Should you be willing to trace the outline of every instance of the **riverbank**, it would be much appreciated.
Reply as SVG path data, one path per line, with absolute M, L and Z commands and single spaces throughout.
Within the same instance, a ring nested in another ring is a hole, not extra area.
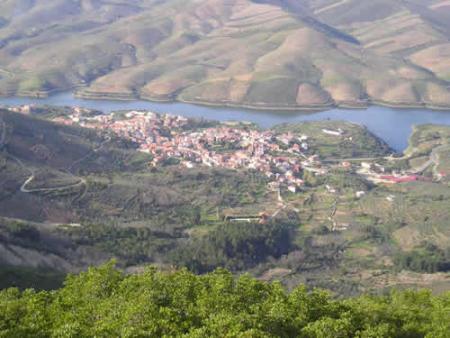
M 450 112 L 450 105 L 438 105 L 431 103 L 424 102 L 419 104 L 415 103 L 401 102 L 391 102 L 371 99 L 356 101 L 339 101 L 341 102 L 331 101 L 327 104 L 317 105 L 271 105 L 263 104 L 259 105 L 255 104 L 238 103 L 227 101 L 222 101 L 216 102 L 197 99 L 187 99 L 179 96 L 166 98 L 162 97 L 155 97 L 123 93 L 110 93 L 87 91 L 78 91 L 73 94 L 78 98 L 93 100 L 123 100 L 127 101 L 142 100 L 152 102 L 174 103 L 178 102 L 182 103 L 212 107 L 246 109 L 252 110 L 302 112 L 319 112 L 334 109 L 366 109 L 372 106 L 379 106 L 398 109 L 427 109 L 440 111 L 447 110 Z
M 414 125 L 427 124 L 450 125 L 450 114 L 448 110 L 434 110 L 421 107 L 417 108 L 390 108 L 385 105 L 369 106 L 365 108 L 352 106 L 347 103 L 345 107 L 324 109 L 320 111 L 281 110 L 249 109 L 208 105 L 198 105 L 180 102 L 166 101 L 159 102 L 135 99 L 130 96 L 119 99 L 84 99 L 75 96 L 70 92 L 63 92 L 43 98 L 17 97 L 0 98 L 0 105 L 18 106 L 24 105 L 77 106 L 102 111 L 106 113 L 122 110 L 144 110 L 159 113 L 167 113 L 184 116 L 190 118 L 201 118 L 222 121 L 248 121 L 254 123 L 263 128 L 270 128 L 276 125 L 296 123 L 304 121 L 337 120 L 353 122 L 365 126 L 373 133 L 388 142 L 391 147 L 400 153 L 408 147 L 408 139 Z
M 401 102 L 393 102 L 370 99 L 357 101 L 331 101 L 327 104 L 313 105 L 277 105 L 237 103 L 228 101 L 223 101 L 215 102 L 198 99 L 188 99 L 181 97 L 158 97 L 138 95 L 134 93 L 114 93 L 96 92 L 84 90 L 80 90 L 81 87 L 74 87 L 69 89 L 21 93 L 15 94 L 18 97 L 44 99 L 60 93 L 64 93 L 68 91 L 73 91 L 74 97 L 85 100 L 102 100 L 125 101 L 144 101 L 160 103 L 182 103 L 209 107 L 224 108 L 246 109 L 250 110 L 282 113 L 285 112 L 320 112 L 335 109 L 351 109 L 362 110 L 374 106 L 378 106 L 399 109 L 426 109 L 438 111 L 450 111 L 450 105 L 438 105 L 431 103 L 423 102 L 419 104 L 415 103 Z M 0 98 L 8 98 L 13 97 L 12 92 L 5 95 L 0 94 Z

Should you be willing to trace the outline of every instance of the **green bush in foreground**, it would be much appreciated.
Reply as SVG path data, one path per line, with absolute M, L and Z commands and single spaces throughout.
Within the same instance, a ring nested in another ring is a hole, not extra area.
M 317 290 L 308 293 L 302 285 L 288 294 L 279 283 L 264 283 L 245 275 L 235 279 L 231 273 L 221 269 L 206 275 L 198 276 L 184 270 L 172 273 L 159 272 L 151 268 L 141 275 L 125 275 L 109 264 L 68 278 L 61 290 L 36 292 L 32 290 L 21 292 L 16 289 L 3 290 L 0 294 L 0 337 L 234 337 L 450 337 L 450 294 L 437 297 L 431 295 L 429 291 L 395 291 L 387 296 L 365 296 L 343 300 L 332 299 L 325 291 Z

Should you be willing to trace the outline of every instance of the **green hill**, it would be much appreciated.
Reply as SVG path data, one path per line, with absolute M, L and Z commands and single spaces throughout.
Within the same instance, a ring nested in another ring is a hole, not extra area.
M 79 95 L 86 97 L 140 98 L 155 100 L 176 100 L 209 104 L 292 109 L 317 109 L 334 106 L 364 106 L 371 103 L 404 106 L 450 107 L 449 77 L 450 61 L 450 6 L 446 0 L 411 1 L 383 0 L 369 1 L 347 0 L 331 0 L 285 1 L 277 0 L 253 1 L 249 0 L 167 1 L 142 0 L 109 2 L 92 0 L 19 1 L 9 1 L 0 3 L 0 95 L 48 95 L 54 91 L 77 88 Z

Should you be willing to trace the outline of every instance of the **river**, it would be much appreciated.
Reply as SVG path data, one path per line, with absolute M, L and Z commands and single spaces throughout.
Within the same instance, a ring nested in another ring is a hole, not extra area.
M 200 117 L 222 121 L 251 121 L 262 127 L 267 128 L 283 123 L 292 123 L 304 121 L 312 121 L 329 119 L 334 120 L 345 120 L 364 125 L 373 133 L 384 140 L 395 150 L 402 151 L 407 147 L 410 134 L 414 125 L 430 123 L 445 125 L 450 125 L 450 111 L 436 111 L 424 109 L 397 109 L 375 106 L 360 110 L 340 109 L 333 109 L 322 112 L 309 113 L 301 112 L 281 112 L 250 110 L 235 108 L 220 108 L 194 105 L 183 103 L 163 103 L 144 101 L 88 100 L 76 98 L 70 93 L 62 93 L 40 99 L 22 97 L 0 98 L 0 105 L 15 105 L 32 104 L 62 106 L 78 106 L 100 110 L 106 113 L 117 110 L 133 110 L 142 109 L 162 113 L 168 113 L 190 117 Z

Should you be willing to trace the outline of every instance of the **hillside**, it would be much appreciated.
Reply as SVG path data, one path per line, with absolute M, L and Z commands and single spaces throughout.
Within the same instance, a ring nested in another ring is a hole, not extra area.
M 0 217 L 0 247 L 1 253 L 0 262 L 20 266 L 28 266 L 66 271 L 75 271 L 92 264 L 103 261 L 113 254 L 121 258 L 127 265 L 158 260 L 179 241 L 186 237 L 183 231 L 192 226 L 200 215 L 206 217 L 218 207 L 222 208 L 240 205 L 244 202 L 244 194 L 251 201 L 264 200 L 260 191 L 265 182 L 250 180 L 250 174 L 200 168 L 187 172 L 176 166 L 162 167 L 151 170 L 148 166 L 151 156 L 136 151 L 136 145 L 128 141 L 84 128 L 61 126 L 40 118 L 0 110 L 0 126 L 3 130 L 0 157 Z M 212 191 L 211 186 L 219 187 Z M 80 228 L 79 223 L 87 226 Z M 192 199 L 196 202 L 193 208 Z
M 77 116 L 75 108 L 38 108 L 35 114 L 28 115 L 0 110 L 0 275 L 9 275 L 5 285 L 30 286 L 47 288 L 61 281 L 61 274 L 75 272 L 115 257 L 120 267 L 130 272 L 139 271 L 147 264 L 156 264 L 164 269 L 186 267 L 197 273 L 205 273 L 223 266 L 236 273 L 246 271 L 264 280 L 280 280 L 290 289 L 301 283 L 331 289 L 340 294 L 349 295 L 396 286 L 423 286 L 438 292 L 450 289 L 449 192 L 450 164 L 447 160 L 450 137 L 449 127 L 428 125 L 417 127 L 410 141 L 410 148 L 400 157 L 392 155 L 388 146 L 362 127 L 348 122 L 322 121 L 279 126 L 271 130 L 258 130 L 252 125 L 218 123 L 200 120 L 184 120 L 168 115 L 121 112 L 106 116 L 88 110 Z M 269 148 L 260 159 L 269 158 L 273 165 L 261 172 L 256 165 L 232 168 L 225 165 L 256 151 L 245 135 L 267 140 L 259 146 Z M 228 159 L 224 165 L 213 165 L 210 158 L 204 163 L 197 162 L 193 154 L 197 144 L 207 147 L 210 154 Z M 188 158 L 167 147 L 171 140 L 182 140 L 184 145 L 189 138 L 203 140 L 191 143 Z M 130 134 L 111 131 L 116 126 L 140 125 L 137 121 L 150 117 L 147 126 Z M 153 146 L 161 141 L 169 157 L 157 149 L 151 154 L 145 146 L 148 138 Z M 178 125 L 172 125 L 167 133 L 166 121 L 180 121 Z M 213 135 L 213 143 L 208 144 L 207 135 Z M 141 133 L 152 125 L 149 135 Z M 233 135 L 239 135 L 237 144 Z M 265 170 L 275 173 L 267 176 Z
M 450 6 L 447 0 L 379 0 L 369 1 L 347 0 L 211 0 L 167 1 L 145 0 L 121 1 L 84 0 L 26 1 L 6 0 L 0 3 L 0 95 L 47 95 L 58 90 L 76 89 L 79 95 L 85 97 L 139 98 L 153 100 L 174 100 L 219 105 L 229 105 L 276 109 L 321 109 L 334 106 L 365 106 L 369 104 L 382 104 L 394 106 L 450 108 Z

